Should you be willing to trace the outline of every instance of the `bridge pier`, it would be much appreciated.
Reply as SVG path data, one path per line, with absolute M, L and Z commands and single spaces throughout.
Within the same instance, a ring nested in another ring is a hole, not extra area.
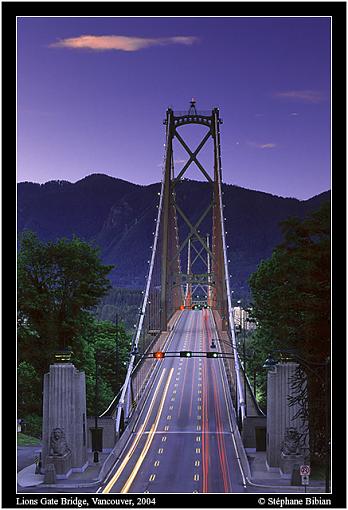
M 47 469 L 48 464 L 58 462 L 64 473 L 60 473 L 60 478 L 66 478 L 74 471 L 83 471 L 88 467 L 87 452 L 87 428 L 86 405 L 85 373 L 77 370 L 72 363 L 57 363 L 50 366 L 49 373 L 45 374 L 44 379 L 43 406 L 43 444 L 42 455 L 43 471 Z M 63 468 L 60 461 L 63 457 L 66 461 Z
M 305 439 L 304 445 L 301 449 L 302 458 L 307 453 L 308 441 L 308 425 L 303 423 L 300 417 L 295 417 L 299 410 L 299 404 L 289 405 L 289 397 L 295 396 L 295 392 L 292 387 L 291 380 L 299 364 L 292 362 L 278 363 L 273 370 L 268 370 L 267 383 L 267 445 L 266 462 L 268 469 L 272 471 L 281 469 L 282 463 L 281 453 L 287 429 L 291 428 L 296 429 L 299 434 L 303 434 Z

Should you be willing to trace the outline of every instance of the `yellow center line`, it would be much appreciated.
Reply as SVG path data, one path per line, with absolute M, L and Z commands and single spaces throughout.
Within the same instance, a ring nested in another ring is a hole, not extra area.
M 156 400 L 157 394 L 160 388 L 166 369 L 164 368 L 160 378 L 155 392 L 144 422 L 139 430 L 131 447 L 128 453 L 121 464 L 113 477 L 101 493 L 109 493 L 111 489 L 118 479 L 132 456 L 137 446 L 146 427 L 153 408 Z
M 127 481 L 119 493 L 127 493 L 129 490 L 143 462 L 150 447 L 156 432 L 161 415 L 168 390 L 171 379 L 173 374 L 174 368 L 172 368 L 168 377 L 164 390 L 162 398 L 160 403 L 159 408 L 155 421 L 152 426 L 143 450 L 140 455 L 136 463 L 132 472 Z

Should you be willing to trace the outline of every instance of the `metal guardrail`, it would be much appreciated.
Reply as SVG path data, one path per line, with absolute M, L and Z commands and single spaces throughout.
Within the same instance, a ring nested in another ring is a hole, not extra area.
M 162 180 L 156 225 L 150 264 L 144 296 L 140 314 L 134 338 L 132 342 L 132 350 L 126 376 L 125 380 L 119 400 L 117 408 L 116 419 L 116 433 L 120 431 L 122 412 L 127 415 L 128 413 L 126 408 L 129 403 L 129 397 L 126 401 L 126 394 L 129 389 L 131 382 L 131 376 L 133 371 L 136 358 L 136 352 L 138 349 L 138 345 L 142 329 L 149 296 L 152 275 L 155 262 L 156 250 L 160 235 L 160 222 L 162 211 L 164 197 L 165 179 L 165 162 L 167 158 L 167 153 L 169 145 L 168 140 L 169 134 L 167 134 L 167 138 L 165 146 L 165 151 L 163 169 L 163 178 Z
M 211 117 L 212 115 L 212 111 L 198 111 L 195 113 L 191 113 L 188 111 L 174 111 L 174 117 L 180 117 L 184 116 L 195 117 Z

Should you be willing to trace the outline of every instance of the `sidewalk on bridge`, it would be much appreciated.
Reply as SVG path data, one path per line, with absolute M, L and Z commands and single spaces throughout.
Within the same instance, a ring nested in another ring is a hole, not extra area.
M 280 493 L 282 488 L 284 493 L 291 492 L 308 492 L 312 493 L 325 491 L 325 482 L 321 480 L 310 479 L 310 485 L 306 486 L 301 485 L 299 486 L 291 486 L 291 480 L 286 478 L 282 478 L 279 471 L 268 471 L 266 463 L 266 451 L 246 451 L 251 473 L 251 485 L 261 486 L 266 488 L 279 489 L 276 491 Z
M 88 466 L 84 472 L 74 472 L 66 479 L 57 480 L 57 484 L 44 484 L 44 475 L 35 474 L 36 464 L 32 464 L 26 467 L 17 473 L 17 482 L 20 488 L 39 486 L 59 489 L 66 488 L 80 488 L 92 486 L 96 486 L 100 484 L 99 475 L 101 468 L 109 453 L 99 453 L 99 463 L 94 463 L 93 458 L 93 452 L 88 453 Z

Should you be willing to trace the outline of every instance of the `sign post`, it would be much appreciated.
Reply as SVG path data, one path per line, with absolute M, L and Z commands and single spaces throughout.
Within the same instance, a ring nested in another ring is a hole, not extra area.
M 309 485 L 309 476 L 311 471 L 309 465 L 301 465 L 300 468 L 301 482 L 305 489 L 305 494 L 307 485 Z

